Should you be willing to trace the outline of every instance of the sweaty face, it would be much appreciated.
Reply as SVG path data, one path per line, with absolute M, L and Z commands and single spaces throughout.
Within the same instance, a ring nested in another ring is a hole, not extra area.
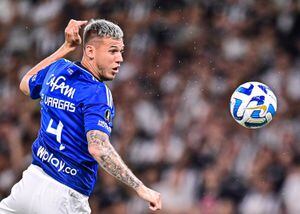
M 110 38 L 106 37 L 108 38 L 101 38 L 101 40 L 97 46 L 95 50 L 95 64 L 99 73 L 100 78 L 103 80 L 113 80 L 119 71 L 120 65 L 123 60 L 122 54 L 124 49 L 124 46 L 123 39 L 114 39 Z

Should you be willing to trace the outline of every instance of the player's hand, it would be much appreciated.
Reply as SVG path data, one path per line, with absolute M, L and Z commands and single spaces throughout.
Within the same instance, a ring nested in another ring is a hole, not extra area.
M 149 209 L 153 211 L 161 210 L 162 206 L 161 198 L 160 193 L 157 192 L 151 189 L 146 187 L 147 186 L 142 186 L 137 189 L 137 194 L 143 199 L 149 202 Z
M 79 46 L 82 42 L 82 40 L 79 34 L 79 32 L 80 28 L 88 23 L 88 21 L 80 21 L 71 19 L 68 24 L 66 28 L 65 29 L 65 46 L 70 49 L 73 50 L 75 50 L 77 46 Z

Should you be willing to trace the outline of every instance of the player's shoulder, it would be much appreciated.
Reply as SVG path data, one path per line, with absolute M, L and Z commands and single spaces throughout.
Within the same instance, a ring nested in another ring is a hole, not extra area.
M 72 62 L 64 58 L 61 58 L 59 59 L 53 63 L 52 64 L 51 66 L 54 67 L 66 67 L 71 65 L 72 63 Z
M 88 88 L 87 90 L 90 91 L 95 94 L 99 94 L 108 93 L 109 89 L 104 82 L 101 81 L 94 77 L 92 73 L 85 68 L 84 68 L 80 62 L 71 62 L 70 66 L 68 69 L 73 71 L 73 72 L 78 74 L 79 75 L 74 75 L 72 76 L 80 77 L 78 80 L 82 82 L 84 86 L 83 86 L 85 89 L 86 91 L 86 87 Z
M 72 66 L 72 62 L 66 59 L 62 58 L 60 58 L 49 65 L 46 70 L 49 78 L 53 78 L 51 77 L 54 76 L 64 75 L 65 71 L 67 71 L 71 64 Z
M 88 71 L 81 66 L 78 65 L 77 62 L 73 62 L 63 58 L 62 58 L 58 60 L 53 64 L 54 71 L 57 76 L 61 75 L 68 79 L 68 81 L 76 83 L 81 87 L 85 87 L 83 86 L 85 85 L 89 87 L 93 87 L 93 85 L 97 85 L 98 80 Z
M 84 97 L 86 97 L 86 102 L 91 104 L 94 103 L 99 103 L 106 104 L 111 107 L 113 106 L 113 100 L 111 91 L 105 83 L 99 81 L 99 82 L 96 83 L 87 87 L 85 91 L 81 91 L 84 93 Z
M 98 91 L 100 98 L 101 96 L 104 101 L 105 99 L 105 103 L 108 103 L 106 104 L 112 107 L 113 103 L 113 100 L 111 91 L 107 85 L 105 83 L 101 82 L 98 85 Z
M 111 92 L 109 88 L 104 82 L 100 81 L 93 76 L 89 71 L 82 66 L 80 62 L 72 62 L 68 60 L 64 59 L 60 59 L 57 64 L 65 68 L 59 73 L 67 77 L 73 83 L 76 88 L 77 97 L 81 102 L 88 103 L 107 103 L 107 105 L 111 106 L 113 105 L 112 96 Z

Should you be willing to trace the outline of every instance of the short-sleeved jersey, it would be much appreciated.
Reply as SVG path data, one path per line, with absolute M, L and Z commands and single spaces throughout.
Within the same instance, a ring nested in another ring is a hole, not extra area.
M 90 130 L 100 130 L 110 136 L 112 128 L 112 123 L 115 113 L 112 96 L 108 87 L 102 82 L 98 80 L 89 72 L 79 64 L 64 59 L 60 59 L 40 71 L 29 79 L 30 96 L 34 99 L 40 98 L 41 112 L 41 125 L 38 136 L 32 146 L 33 164 L 40 166 L 45 172 L 59 182 L 72 188 L 85 195 L 90 195 L 94 187 L 97 177 L 98 164 L 93 157 L 89 154 L 86 133 Z

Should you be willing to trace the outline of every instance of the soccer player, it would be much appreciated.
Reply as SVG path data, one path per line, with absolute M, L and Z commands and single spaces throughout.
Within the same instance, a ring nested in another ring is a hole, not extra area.
M 23 78 L 20 84 L 20 91 L 34 99 L 40 98 L 41 112 L 41 127 L 37 138 L 32 146 L 33 162 L 23 173 L 22 179 L 14 185 L 9 196 L 0 202 L 0 213 L 44 214 L 77 213 L 91 213 L 87 198 L 91 193 L 95 184 L 99 165 L 109 173 L 135 190 L 138 195 L 149 203 L 149 208 L 154 211 L 161 209 L 161 198 L 159 193 L 145 186 L 131 171 L 122 160 L 111 144 L 109 138 L 115 113 L 113 100 L 110 90 L 103 82 L 115 79 L 119 71 L 119 67 L 123 60 L 122 53 L 124 48 L 123 39 L 123 33 L 119 26 L 111 22 L 100 19 L 101 20 L 81 21 L 71 20 L 65 30 L 65 42 L 58 50 L 31 69 Z M 72 62 L 62 58 L 74 50 L 82 43 L 79 31 L 84 25 L 83 40 L 83 54 L 81 62 Z

